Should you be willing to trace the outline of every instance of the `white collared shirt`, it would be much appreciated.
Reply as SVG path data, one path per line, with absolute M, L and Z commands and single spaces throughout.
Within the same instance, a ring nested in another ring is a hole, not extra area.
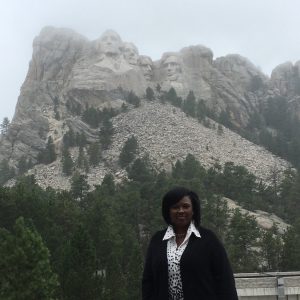
M 168 240 L 167 247 L 168 271 L 169 295 L 169 300 L 184 300 L 183 296 L 182 283 L 180 269 L 180 260 L 183 253 L 188 243 L 190 237 L 193 232 L 196 237 L 201 238 L 200 234 L 198 230 L 195 226 L 193 222 L 191 222 L 184 240 L 182 244 L 177 246 L 175 233 L 172 225 L 169 225 L 165 234 L 162 240 Z

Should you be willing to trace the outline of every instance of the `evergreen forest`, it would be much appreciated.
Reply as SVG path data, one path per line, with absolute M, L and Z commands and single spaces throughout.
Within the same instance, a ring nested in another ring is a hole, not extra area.
M 234 272 L 250 272 L 291 271 L 300 269 L 300 221 L 299 217 L 300 177 L 296 170 L 287 170 L 283 181 L 268 186 L 259 181 L 243 167 L 228 163 L 223 166 L 217 165 L 207 170 L 191 155 L 173 165 L 172 172 L 158 172 L 153 169 L 147 157 L 137 158 L 130 163 L 128 157 L 123 155 L 120 160 L 127 166 L 128 180 L 116 184 L 112 175 L 106 175 L 103 181 L 91 191 L 84 175 L 77 173 L 72 178 L 72 187 L 70 191 L 57 191 L 50 188 L 43 190 L 37 185 L 33 176 L 19 177 L 15 187 L 0 187 L 0 299 L 75 299 L 136 300 L 141 299 L 141 278 L 145 253 L 150 237 L 155 231 L 166 228 L 161 216 L 161 197 L 173 186 L 185 186 L 197 192 L 201 199 L 202 225 L 213 230 L 224 244 L 233 268 Z M 229 210 L 226 202 L 223 197 L 231 198 L 250 210 L 259 209 L 275 213 L 292 225 L 288 230 L 281 234 L 275 225 L 270 231 L 261 230 L 254 218 L 237 210 Z M 131 138 L 127 145 L 135 144 L 135 139 Z

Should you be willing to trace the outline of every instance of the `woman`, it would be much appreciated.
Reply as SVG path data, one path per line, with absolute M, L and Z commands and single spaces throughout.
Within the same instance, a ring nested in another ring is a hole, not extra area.
M 167 229 L 158 232 L 152 237 L 148 249 L 144 269 L 142 283 L 142 290 L 143 300 L 238 300 L 233 274 L 224 248 L 213 232 L 200 226 L 200 204 L 197 194 L 185 188 L 179 187 L 171 190 L 164 195 L 162 203 L 162 214 L 164 219 L 168 225 Z

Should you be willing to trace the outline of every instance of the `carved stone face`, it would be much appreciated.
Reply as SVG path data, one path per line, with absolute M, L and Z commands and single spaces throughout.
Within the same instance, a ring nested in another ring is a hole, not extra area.
M 150 57 L 144 56 L 140 56 L 139 60 L 139 64 L 142 70 L 143 74 L 146 79 L 147 80 L 151 80 L 153 75 L 153 63 Z
M 134 44 L 130 43 L 124 43 L 123 46 L 123 51 L 125 59 L 130 63 L 128 64 L 137 65 L 138 61 L 139 54 L 138 56 L 138 50 Z
M 173 55 L 171 56 L 170 56 L 164 61 L 163 65 L 166 70 L 168 80 L 172 81 L 176 81 L 178 79 L 179 75 L 181 72 L 181 64 L 179 58 Z
M 112 55 L 116 55 L 120 53 L 120 49 L 122 41 L 121 40 L 120 36 L 115 32 L 111 30 L 107 30 L 109 31 L 104 32 L 100 39 L 100 47 L 102 52 L 109 56 Z

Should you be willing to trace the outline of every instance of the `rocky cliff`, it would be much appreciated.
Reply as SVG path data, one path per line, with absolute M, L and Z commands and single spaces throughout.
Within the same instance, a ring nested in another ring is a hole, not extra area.
M 235 127 L 245 128 L 250 117 L 269 95 L 283 95 L 288 97 L 291 107 L 298 115 L 300 111 L 298 91 L 299 63 L 281 65 L 274 70 L 270 79 L 266 76 L 248 60 L 238 55 L 229 55 L 215 59 L 210 49 L 200 45 L 187 47 L 177 52 L 164 53 L 160 60 L 153 62 L 150 57 L 140 55 L 134 44 L 123 41 L 118 34 L 110 30 L 103 33 L 99 39 L 91 41 L 71 30 L 47 27 L 34 39 L 32 60 L 18 100 L 15 114 L 7 133 L 1 137 L 0 152 L 0 160 L 9 159 L 11 165 L 15 166 L 20 157 L 24 156 L 36 162 L 38 154 L 45 147 L 48 137 L 52 137 L 58 154 L 60 154 L 63 136 L 70 127 L 77 132 L 84 132 L 90 142 L 97 141 L 98 130 L 92 128 L 72 113 L 70 107 L 83 109 L 89 107 L 101 110 L 106 107 L 121 108 L 129 91 L 133 91 L 139 98 L 144 98 L 146 88 L 150 87 L 156 92 L 159 88 L 163 93 L 172 88 L 184 99 L 192 89 L 197 100 L 203 100 L 206 106 L 217 114 L 226 111 Z M 112 118 L 115 131 L 111 147 L 104 151 L 103 159 L 94 175 L 104 174 L 109 170 L 120 172 L 116 166 L 120 149 L 127 137 L 134 134 L 137 138 L 143 153 L 149 153 L 152 161 L 157 167 L 169 168 L 175 160 L 184 158 L 188 153 L 192 153 L 207 167 L 216 162 L 222 163 L 229 161 L 246 166 L 249 170 L 259 177 L 267 180 L 272 169 L 284 170 L 289 164 L 261 148 L 251 143 L 225 128 L 221 135 L 214 129 L 205 127 L 179 110 L 166 105 L 159 104 L 158 100 L 150 104 L 144 103 L 139 107 Z M 58 161 L 53 164 L 56 174 L 60 167 Z M 38 174 L 44 167 L 38 168 L 34 171 Z M 211 120 L 215 129 L 219 125 Z M 52 185 L 61 185 L 59 180 Z

